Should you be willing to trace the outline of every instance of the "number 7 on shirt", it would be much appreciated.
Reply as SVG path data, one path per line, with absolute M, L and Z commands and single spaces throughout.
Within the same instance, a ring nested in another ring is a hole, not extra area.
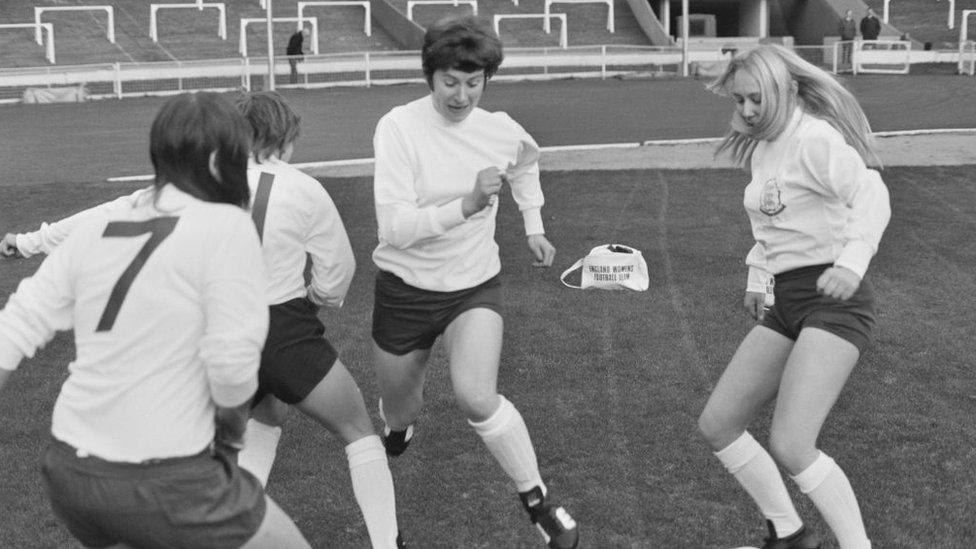
M 108 223 L 102 235 L 103 238 L 112 237 L 121 237 L 130 238 L 150 233 L 150 237 L 138 252 L 133 260 L 123 272 L 113 288 L 105 309 L 97 326 L 96 332 L 110 331 L 128 291 L 137 275 L 153 252 L 173 231 L 179 219 L 178 217 L 161 217 L 143 221 L 136 222 L 124 221 L 114 221 Z

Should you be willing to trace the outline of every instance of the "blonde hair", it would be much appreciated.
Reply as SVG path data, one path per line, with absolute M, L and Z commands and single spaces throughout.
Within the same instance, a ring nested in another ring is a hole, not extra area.
M 738 111 L 734 112 L 730 129 L 716 150 L 716 155 L 728 150 L 736 163 L 747 167 L 757 142 L 774 139 L 785 130 L 797 102 L 805 112 L 824 120 L 841 133 L 847 143 L 855 149 L 867 164 L 881 166 L 881 161 L 877 154 L 868 120 L 855 97 L 830 74 L 806 61 L 790 50 L 776 44 L 765 44 L 734 57 L 723 74 L 708 85 L 709 89 L 721 95 L 728 95 L 735 75 L 740 70 L 756 79 L 761 93 L 760 113 L 757 123 L 751 127 L 745 123 Z

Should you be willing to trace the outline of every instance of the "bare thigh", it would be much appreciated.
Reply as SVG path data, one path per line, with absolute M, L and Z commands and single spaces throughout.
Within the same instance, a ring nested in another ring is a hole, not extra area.
M 265 496 L 267 511 L 259 529 L 249 541 L 243 545 L 241 549 L 265 549 L 269 548 L 284 549 L 303 549 L 311 547 L 289 516 L 269 497 Z
M 337 359 L 327 374 L 305 399 L 295 405 L 298 409 L 323 425 L 331 432 L 348 444 L 375 433 L 360 390 L 355 380 L 341 361 Z
M 463 413 L 473 421 L 482 421 L 490 417 L 498 407 L 497 381 L 502 342 L 503 328 L 503 318 L 495 311 L 485 308 L 475 308 L 464 312 L 452 321 L 445 332 L 445 342 L 449 357 L 451 380 L 456 399 Z
M 816 447 L 817 439 L 828 414 L 836 401 L 859 357 L 859 351 L 855 345 L 829 332 L 816 328 L 807 328 L 802 330 L 788 359 L 781 381 L 771 429 L 770 444 L 774 457 L 795 476 L 815 461 L 818 454 Z
M 775 397 L 779 387 L 782 374 L 793 344 L 792 340 L 766 327 L 757 326 L 750 331 L 742 342 L 714 388 L 699 419 L 699 427 L 711 447 L 717 451 L 729 445 L 739 437 L 767 403 Z

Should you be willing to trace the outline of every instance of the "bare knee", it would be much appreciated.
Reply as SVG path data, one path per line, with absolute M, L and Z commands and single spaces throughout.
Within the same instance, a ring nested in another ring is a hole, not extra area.
M 274 427 L 280 427 L 284 425 L 290 406 L 275 397 L 271 395 L 266 395 L 251 411 L 251 417 L 256 420 L 266 425 Z
M 698 428 L 700 433 L 706 442 L 714 451 L 718 451 L 726 447 L 737 439 L 745 431 L 745 426 L 735 424 L 727 419 L 720 416 L 712 412 L 706 407 L 702 412 L 698 419 Z
M 789 433 L 782 429 L 774 428 L 770 434 L 769 445 L 770 453 L 776 461 L 794 475 L 798 474 L 814 461 L 818 452 L 814 440 L 809 440 L 805 437 Z
M 477 422 L 483 421 L 491 417 L 498 408 L 499 404 L 499 396 L 496 391 L 473 390 L 458 390 L 455 396 L 457 404 L 467 419 Z

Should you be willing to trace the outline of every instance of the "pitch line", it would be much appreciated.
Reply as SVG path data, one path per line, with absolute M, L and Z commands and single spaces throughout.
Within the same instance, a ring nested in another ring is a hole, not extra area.
M 721 136 L 710 138 L 700 138 L 649 140 L 637 142 L 627 142 L 540 147 L 540 152 L 589 151 L 612 149 L 632 149 L 653 146 L 662 147 L 717 143 L 722 140 Z M 976 128 L 962 128 L 958 129 L 928 129 L 873 132 L 874 136 L 878 138 L 905 136 L 976 133 Z M 296 163 L 291 164 L 300 170 L 356 166 L 364 166 L 374 162 L 373 158 L 350 159 Z M 128 182 L 151 181 L 155 178 L 151 175 L 109 177 L 107 182 Z

